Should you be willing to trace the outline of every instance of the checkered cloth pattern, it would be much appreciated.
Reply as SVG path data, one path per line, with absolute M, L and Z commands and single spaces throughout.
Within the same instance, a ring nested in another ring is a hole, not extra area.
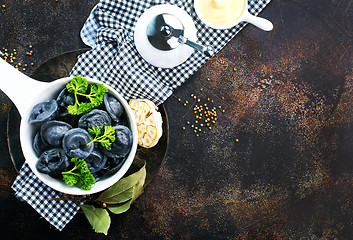
M 49 187 L 45 184 L 32 172 L 27 163 L 24 163 L 21 169 L 12 186 L 12 188 L 15 192 L 15 196 L 21 201 L 25 201 L 30 205 L 45 219 L 52 225 L 59 230 L 62 230 L 66 225 L 75 215 L 79 210 L 80 206 L 70 201 L 56 200 L 52 200 L 52 198 L 59 198 L 63 197 L 63 193 L 54 190 Z
M 105 0 L 98 3 L 87 20 L 81 32 L 82 40 L 93 49 L 80 55 L 78 60 L 71 72 L 72 75 L 80 75 L 98 79 L 106 83 L 116 89 L 125 99 L 138 98 L 146 98 L 152 101 L 157 105 L 161 104 L 172 94 L 173 90 L 182 84 L 206 62 L 209 58 L 200 52 L 196 51 L 191 55 L 187 61 L 173 68 L 161 68 L 155 67 L 146 62 L 139 54 L 135 46 L 133 37 L 135 24 L 137 20 L 146 9 L 158 4 L 168 4 L 175 5 L 185 10 L 192 18 L 196 26 L 199 44 L 214 46 L 216 52 L 223 48 L 246 24 L 242 23 L 228 30 L 217 30 L 208 27 L 200 21 L 194 10 L 192 0 L 171 0 L 167 1 L 159 0 L 147 0 L 143 1 L 135 0 L 124 1 L 118 0 Z M 250 13 L 257 15 L 271 0 L 250 0 L 248 5 Z
M 199 52 L 194 52 L 187 61 L 178 66 L 168 69 L 155 67 L 147 63 L 138 53 L 134 45 L 133 36 L 135 24 L 141 14 L 150 7 L 159 4 L 172 4 L 184 9 L 192 18 L 196 26 L 198 35 L 198 43 L 214 46 L 217 53 L 247 24 L 242 23 L 228 30 L 217 30 L 208 27 L 201 22 L 194 11 L 192 0 L 171 0 L 167 1 L 159 0 L 101 0 L 92 11 L 81 32 L 81 39 L 93 49 L 80 55 L 76 64 L 69 75 L 80 75 L 98 79 L 113 87 L 127 99 L 136 98 L 146 98 L 158 105 L 162 103 L 172 94 L 173 90 L 182 84 L 210 58 Z M 62 194 L 48 187 L 37 178 L 25 162 L 12 187 L 16 197 L 28 203 L 43 217 L 58 230 L 62 230 L 78 211 L 80 207 L 73 202 L 52 200 L 50 199 L 62 196 Z M 271 0 L 248 0 L 249 12 L 257 16 L 261 11 Z

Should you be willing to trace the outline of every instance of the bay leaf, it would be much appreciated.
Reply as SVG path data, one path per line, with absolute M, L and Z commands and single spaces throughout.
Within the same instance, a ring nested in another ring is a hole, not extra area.
M 129 195 L 127 194 L 131 194 L 131 198 L 133 198 L 133 191 L 134 193 L 133 187 L 138 183 L 143 186 L 146 176 L 146 171 L 145 164 L 140 170 L 135 173 L 128 176 L 120 180 L 105 191 L 98 197 L 97 201 L 114 204 L 115 203 L 121 203 L 121 199 L 122 199 L 126 199 Z M 117 197 L 121 194 L 125 195 L 124 196 L 124 198 Z
M 133 191 L 134 191 L 133 187 L 132 187 L 116 195 L 115 194 L 111 195 L 107 198 L 106 199 L 100 198 L 98 198 L 98 200 L 103 202 L 107 204 L 117 204 L 125 202 L 131 199 L 132 199 L 133 195 Z
M 92 205 L 85 204 L 80 206 L 88 220 L 95 232 L 99 233 L 103 233 L 107 235 L 109 227 L 110 227 L 111 220 L 108 211 L 105 209 L 100 208 L 96 208 Z
M 142 183 L 141 181 L 139 182 L 135 185 L 134 185 L 133 189 L 132 200 L 133 203 L 144 191 L 144 187 L 143 189 L 144 180 Z
M 112 213 L 116 214 L 120 214 L 125 212 L 130 208 L 132 201 L 132 199 L 130 199 L 130 200 L 126 202 L 121 204 L 107 205 L 107 207 Z

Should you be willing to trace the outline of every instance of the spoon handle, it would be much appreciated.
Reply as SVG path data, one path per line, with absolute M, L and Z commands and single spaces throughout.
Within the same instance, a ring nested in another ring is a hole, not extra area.
M 178 40 L 179 42 L 187 45 L 199 51 L 203 52 L 206 56 L 211 57 L 214 53 L 214 49 L 210 46 L 204 46 L 192 41 L 185 37 L 181 35 L 178 38 Z

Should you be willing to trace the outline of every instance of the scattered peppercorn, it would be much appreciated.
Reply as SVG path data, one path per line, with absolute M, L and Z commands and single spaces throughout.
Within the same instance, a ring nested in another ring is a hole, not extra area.
M 191 92 L 190 97 L 195 99 L 196 101 L 195 102 L 192 110 L 194 114 L 194 120 L 192 125 L 189 120 L 185 122 L 187 123 L 194 132 L 198 136 L 202 131 L 205 128 L 210 130 L 214 129 L 211 126 L 216 124 L 218 119 L 218 112 L 216 111 L 220 111 L 225 112 L 225 110 L 217 110 L 222 108 L 222 106 L 221 105 L 213 106 L 214 100 L 209 97 L 205 98 L 205 102 L 202 102 L 201 98 L 197 98 L 195 94 Z M 190 103 L 187 99 L 183 104 L 185 106 Z M 181 127 L 184 131 L 187 128 L 184 126 Z M 180 102 L 182 101 L 179 97 L 178 100 Z M 203 91 L 203 88 L 201 88 L 200 91 Z M 222 99 L 224 99 L 223 96 Z
M 7 48 L 3 47 L 2 48 L 0 51 L 0 57 L 4 59 L 6 61 L 14 65 L 15 68 L 22 71 L 26 71 L 28 66 L 33 66 L 34 64 L 35 63 L 30 63 L 30 64 L 18 62 L 16 56 L 18 53 L 17 49 L 15 48 L 12 49 L 12 51 Z M 33 55 L 33 51 L 31 50 L 27 52 L 26 51 L 26 55 L 30 55 L 29 56 Z M 32 45 L 27 46 L 31 49 L 32 47 Z

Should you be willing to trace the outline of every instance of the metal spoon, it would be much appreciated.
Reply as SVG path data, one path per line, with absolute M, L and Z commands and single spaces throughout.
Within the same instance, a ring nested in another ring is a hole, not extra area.
M 213 47 L 209 46 L 204 46 L 190 40 L 182 35 L 179 35 L 178 40 L 178 42 L 185 44 L 195 49 L 204 53 L 207 57 L 211 57 L 214 53 L 214 51 Z
M 148 38 L 151 44 L 158 49 L 163 50 L 171 50 L 176 48 L 180 44 L 185 44 L 199 51 L 203 52 L 206 56 L 211 57 L 214 53 L 213 47 L 209 46 L 204 46 L 190 40 L 184 36 L 184 27 L 180 20 L 173 15 L 169 14 L 160 14 L 155 17 L 148 26 L 147 31 Z

